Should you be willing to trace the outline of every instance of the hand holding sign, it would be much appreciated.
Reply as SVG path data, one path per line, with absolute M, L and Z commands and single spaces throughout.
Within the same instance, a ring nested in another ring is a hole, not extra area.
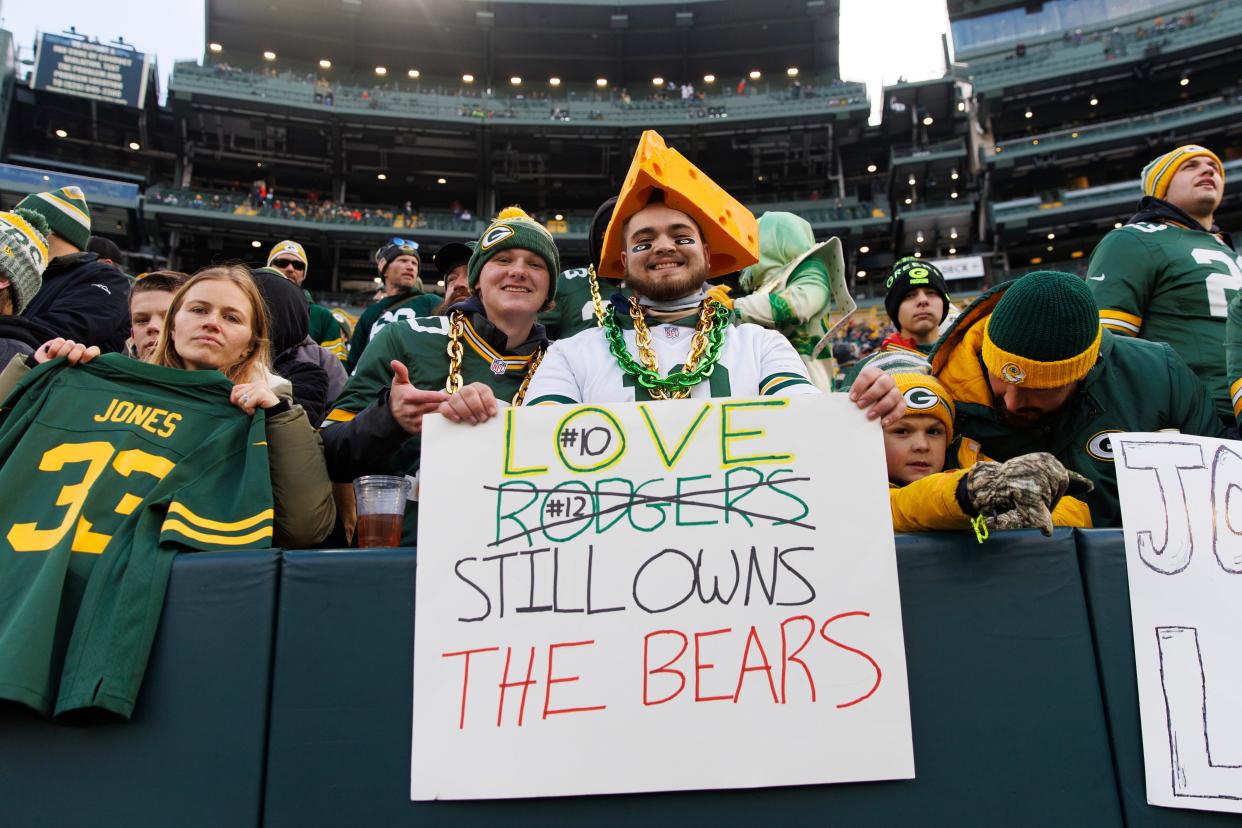
M 494 393 L 490 387 L 479 381 L 463 387 L 439 406 L 438 412 L 454 423 L 465 422 L 475 426 L 497 415 L 499 408 Z

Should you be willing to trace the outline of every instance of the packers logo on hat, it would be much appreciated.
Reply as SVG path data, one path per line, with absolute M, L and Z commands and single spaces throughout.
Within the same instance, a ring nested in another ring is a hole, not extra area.
M 483 236 L 479 243 L 479 247 L 483 250 L 487 250 L 501 241 L 514 235 L 514 230 L 510 227 L 506 225 L 496 225 L 488 230 Z
M 1012 384 L 1021 384 L 1026 378 L 1026 373 L 1020 366 L 1012 362 L 1003 365 L 1000 372 L 1002 379 Z
M 933 408 L 940 403 L 940 399 L 931 389 L 921 386 L 913 386 L 904 393 L 903 397 L 909 410 L 920 411 Z

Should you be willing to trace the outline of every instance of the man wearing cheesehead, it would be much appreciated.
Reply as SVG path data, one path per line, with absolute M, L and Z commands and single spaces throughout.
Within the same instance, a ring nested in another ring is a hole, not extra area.
M 1085 497 L 1094 527 L 1118 527 L 1121 520 L 1111 436 L 1124 431 L 1149 432 L 1174 429 L 1190 435 L 1222 436 L 1224 430 L 1207 389 L 1168 344 L 1114 335 L 1101 327 L 1098 309 L 1087 286 L 1075 275 L 1042 270 L 997 286 L 978 297 L 950 326 L 931 353 L 932 370 L 953 399 L 956 410 L 955 430 L 978 442 L 984 454 L 1001 461 L 1038 452 L 1048 452 L 1066 468 L 1092 481 L 1095 489 Z
M 440 409 L 450 420 L 476 422 L 471 409 L 496 411 L 498 399 L 520 404 L 547 345 L 543 327 L 536 322 L 538 313 L 551 305 L 555 297 L 555 276 L 560 270 L 559 254 L 550 233 L 516 206 L 501 211 L 483 233 L 466 266 L 472 295 L 450 307 L 446 317 L 401 317 L 381 329 L 370 342 L 346 388 L 329 413 L 322 432 L 330 476 L 336 483 L 347 483 L 364 474 L 398 474 L 416 478 L 420 466 L 422 417 Z M 402 543 L 411 546 L 417 541 L 417 502 L 407 504 Z
M 779 331 L 787 337 L 805 364 L 810 378 L 821 390 L 831 391 L 834 386 L 830 352 L 820 359 L 821 345 L 852 313 L 856 306 L 849 294 L 844 275 L 844 261 L 840 241 L 835 237 L 817 244 L 810 223 L 796 214 L 785 212 L 766 212 L 759 219 L 759 262 L 741 272 L 740 285 L 748 293 L 733 302 L 734 313 L 740 321 L 753 323 Z M 834 300 L 839 314 L 836 323 L 830 323 L 830 309 Z
M 1223 164 L 1213 152 L 1201 146 L 1187 144 L 1157 158 L 1143 169 L 1141 180 L 1143 196 L 1137 213 L 1122 227 L 1109 232 L 1092 253 L 1086 278 L 1100 308 L 1100 321 L 1111 332 L 1170 344 L 1212 392 L 1223 423 L 1234 422 L 1222 356 L 1228 303 L 1242 285 L 1242 258 L 1237 255 L 1228 236 L 1214 224 L 1214 214 L 1224 194 Z
M 704 282 L 758 262 L 758 223 L 748 211 L 653 132 L 644 132 L 606 232 L 598 275 L 624 280 L 634 295 L 627 300 L 617 297 L 597 311 L 603 326 L 554 343 L 529 388 L 525 404 L 640 401 L 654 399 L 811 394 L 818 393 L 796 351 L 780 333 L 751 324 L 732 325 L 731 310 L 704 290 Z M 872 417 L 900 418 L 903 405 L 892 380 L 877 369 L 861 377 L 850 395 Z
M 345 361 L 347 357 L 347 347 L 344 340 L 340 323 L 330 310 L 314 302 L 310 292 L 303 287 L 309 268 L 307 255 L 303 246 L 296 241 L 282 240 L 275 245 L 269 253 L 266 266 L 278 271 L 289 281 L 301 288 L 307 300 L 309 308 L 309 337 L 341 361 Z

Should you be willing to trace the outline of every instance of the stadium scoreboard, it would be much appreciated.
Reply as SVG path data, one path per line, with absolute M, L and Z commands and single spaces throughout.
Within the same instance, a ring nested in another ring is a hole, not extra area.
M 141 107 L 146 94 L 150 60 L 148 55 L 125 47 L 106 45 L 60 35 L 44 33 L 40 36 L 31 84 L 35 90 L 45 90 L 133 107 Z

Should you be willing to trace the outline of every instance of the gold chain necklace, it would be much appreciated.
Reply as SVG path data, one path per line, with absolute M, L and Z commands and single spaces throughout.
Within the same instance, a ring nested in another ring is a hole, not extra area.
M 450 330 L 447 351 L 450 364 L 445 389 L 450 395 L 457 393 L 462 388 L 461 365 L 463 354 L 462 338 L 465 325 L 464 314 L 460 311 L 454 311 L 450 318 Z M 519 388 L 512 400 L 513 406 L 521 406 L 530 382 L 544 355 L 544 350 L 540 349 L 532 355 Z
M 658 374 L 659 370 L 656 354 L 653 349 L 650 331 L 646 323 L 644 310 L 634 297 L 630 297 L 630 315 L 634 326 L 636 343 L 641 361 L 645 367 Z M 684 365 L 683 372 L 691 373 L 707 345 L 707 334 L 714 322 L 713 303 L 705 301 L 701 304 L 699 316 Z M 655 399 L 683 399 L 689 396 L 691 388 L 678 388 L 667 390 L 660 388 L 652 388 L 648 390 Z

